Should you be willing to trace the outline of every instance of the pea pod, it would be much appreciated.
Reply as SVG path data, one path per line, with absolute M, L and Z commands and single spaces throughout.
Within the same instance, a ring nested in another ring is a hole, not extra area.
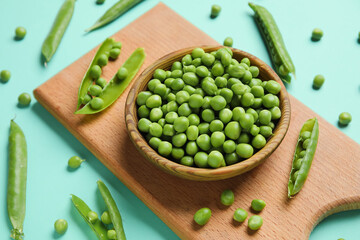
M 8 174 L 7 197 L 7 205 L 8 215 L 13 228 L 11 232 L 11 238 L 18 240 L 22 239 L 23 235 L 23 224 L 25 216 L 26 200 L 26 191 L 27 169 L 27 147 L 25 138 L 24 134 L 19 126 L 11 119 L 10 127 L 9 144 L 9 167 Z
M 309 173 L 313 158 L 314 157 L 318 141 L 319 131 L 319 127 L 317 119 L 313 118 L 306 121 L 303 126 L 300 132 L 297 143 L 294 155 L 292 164 L 292 168 L 290 174 L 288 186 L 288 197 L 291 198 L 300 191 L 304 184 L 306 180 Z
M 104 183 L 100 180 L 97 181 L 97 182 L 99 190 L 106 205 L 113 225 L 116 232 L 116 239 L 119 240 L 126 240 L 125 232 L 124 232 L 121 215 L 113 198 L 109 190 Z
M 269 11 L 265 8 L 261 6 L 252 3 L 248 3 L 255 13 L 255 20 L 257 24 L 265 42 L 270 54 L 270 56 L 276 71 L 280 76 L 283 81 L 289 83 L 291 82 L 291 76 L 288 74 L 292 73 L 295 78 L 295 67 L 285 46 L 282 36 L 278 27 L 273 17 Z
M 57 15 L 52 27 L 42 46 L 42 55 L 43 55 L 45 59 L 45 63 L 50 61 L 52 57 L 55 53 L 68 26 L 72 17 L 76 0 L 65 0 Z
M 99 220 L 98 220 L 93 223 L 88 220 L 87 215 L 91 210 L 88 206 L 83 200 L 78 197 L 74 195 L 72 195 L 72 201 L 75 207 L 83 218 L 91 228 L 98 238 L 98 239 L 103 240 L 109 240 L 107 236 L 107 231 L 108 231 L 104 224 Z
M 109 9 L 105 12 L 103 16 L 98 19 L 94 25 L 84 31 L 88 32 L 92 31 L 105 25 L 113 21 L 122 15 L 134 6 L 144 0 L 121 0 L 116 3 Z
M 130 83 L 133 78 L 137 73 L 142 65 L 144 61 L 146 56 L 143 48 L 137 48 L 132 54 L 126 61 L 122 66 L 121 69 L 127 69 L 127 76 L 122 80 L 118 80 L 118 73 L 113 77 L 105 87 L 102 92 L 99 96 L 93 99 L 82 108 L 74 113 L 77 114 L 93 114 L 101 111 L 105 109 L 113 103 L 120 96 Z M 92 108 L 91 103 L 96 99 L 102 99 L 102 106 L 97 109 Z
M 93 66 L 97 65 L 97 63 L 101 55 L 106 54 L 104 55 L 109 56 L 110 51 L 112 50 L 114 46 L 117 42 L 112 38 L 107 38 L 101 45 L 97 51 L 92 61 L 89 66 L 88 70 L 83 78 L 79 88 L 78 97 L 77 110 L 79 109 L 83 102 L 85 96 L 87 95 L 89 87 L 93 84 L 93 80 L 90 75 L 90 70 Z

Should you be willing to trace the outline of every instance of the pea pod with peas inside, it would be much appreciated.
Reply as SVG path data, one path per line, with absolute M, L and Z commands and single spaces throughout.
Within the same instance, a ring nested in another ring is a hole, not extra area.
M 142 65 L 144 61 L 146 56 L 143 48 L 137 48 L 132 54 L 126 61 L 115 75 L 104 88 L 98 96 L 92 99 L 83 107 L 75 112 L 75 114 L 93 114 L 99 112 L 103 110 L 109 106 L 120 96 L 130 83 L 133 78 L 137 73 Z M 79 96 L 78 105 L 80 102 L 81 96 L 85 97 L 87 94 L 87 89 L 91 84 L 90 79 L 85 76 L 87 85 L 83 87 L 83 82 L 81 85 L 79 91 Z
M 21 240 L 23 236 L 23 223 L 25 218 L 26 200 L 26 192 L 27 170 L 27 147 L 25 137 L 23 132 L 19 126 L 11 119 L 9 141 L 9 167 L 8 174 L 7 197 L 7 208 L 8 214 L 11 224 L 13 228 L 11 231 L 11 238 L 17 240 Z
M 318 141 L 319 131 L 319 127 L 317 119 L 313 118 L 306 121 L 303 126 L 300 132 L 294 154 L 288 185 L 288 197 L 291 198 L 300 191 L 304 184 L 306 180 L 309 173 L 310 169 L 315 153 Z
M 291 82 L 291 73 L 295 78 L 295 67 L 285 46 L 282 36 L 278 27 L 273 17 L 269 11 L 265 8 L 261 6 L 252 3 L 248 3 L 255 13 L 255 20 L 257 24 L 265 42 L 270 54 L 271 59 L 275 67 L 276 72 L 280 75 L 280 77 L 284 82 L 289 83 Z

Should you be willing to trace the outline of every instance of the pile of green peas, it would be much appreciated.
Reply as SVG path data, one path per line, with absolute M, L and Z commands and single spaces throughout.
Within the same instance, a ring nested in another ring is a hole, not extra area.
M 265 81 L 259 80 L 259 67 L 251 66 L 249 58 L 243 58 L 240 62 L 233 58 L 233 52 L 228 48 L 224 48 L 208 53 L 201 48 L 195 48 L 191 53 L 184 56 L 181 61 L 177 61 L 173 63 L 170 70 L 156 69 L 153 74 L 153 78 L 148 82 L 147 90 L 139 93 L 137 97 L 138 128 L 144 135 L 150 146 L 162 156 L 184 165 L 205 168 L 217 168 L 234 164 L 250 157 L 257 151 L 264 147 L 268 139 L 272 134 L 278 120 L 281 116 L 278 96 L 282 86 L 274 80 Z

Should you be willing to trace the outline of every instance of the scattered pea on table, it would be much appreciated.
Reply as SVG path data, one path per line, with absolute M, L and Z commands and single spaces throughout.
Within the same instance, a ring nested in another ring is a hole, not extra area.
M 265 201 L 258 199 L 254 199 L 253 201 L 252 199 L 251 205 L 252 209 L 256 211 L 261 211 L 265 208 L 266 204 Z
M 221 195 L 221 203 L 226 206 L 229 206 L 233 204 L 234 202 L 234 194 L 232 190 L 224 190 Z
M 213 4 L 215 5 L 212 5 L 211 9 L 211 13 L 210 17 L 212 18 L 216 18 L 219 14 L 221 11 L 221 7 L 219 5 Z
M 5 83 L 9 81 L 11 77 L 11 72 L 8 70 L 2 70 L 0 73 L 0 78 L 1 82 L 4 82 Z
M 313 41 L 320 41 L 323 36 L 323 31 L 321 29 L 317 28 L 315 28 L 315 30 L 314 28 L 312 32 L 311 39 Z
M 234 213 L 233 218 L 235 221 L 240 222 L 244 222 L 248 216 L 248 213 L 246 212 L 247 211 L 241 208 L 237 208 Z
M 338 121 L 340 125 L 344 125 L 344 126 L 349 124 L 351 122 L 352 118 L 351 114 L 347 112 L 343 112 L 339 115 L 339 119 Z
M 313 80 L 313 88 L 318 89 L 320 89 L 324 83 L 325 81 L 325 79 L 323 75 L 322 75 L 319 74 L 315 76 Z
M 201 225 L 201 226 L 206 224 L 210 219 L 211 215 L 211 210 L 208 208 L 201 208 L 196 212 L 194 216 L 194 220 L 197 224 Z
M 15 30 L 15 38 L 18 40 L 20 40 L 24 39 L 24 38 L 26 34 L 26 29 L 23 27 L 17 27 Z
M 252 230 L 256 230 L 260 229 L 263 224 L 263 220 L 261 216 L 257 215 L 254 215 L 250 217 L 248 221 L 248 227 Z
M 29 105 L 31 101 L 31 97 L 30 94 L 26 93 L 23 93 L 19 95 L 18 99 L 18 103 L 22 106 L 27 106 Z
M 59 219 L 57 220 L 56 220 L 54 224 L 54 228 L 57 233 L 61 235 L 65 233 L 67 231 L 68 225 L 67 221 L 64 219 Z
M 71 157 L 68 161 L 68 165 L 69 167 L 74 169 L 80 167 L 81 163 L 85 161 L 86 160 L 79 158 L 81 157 L 75 156 Z

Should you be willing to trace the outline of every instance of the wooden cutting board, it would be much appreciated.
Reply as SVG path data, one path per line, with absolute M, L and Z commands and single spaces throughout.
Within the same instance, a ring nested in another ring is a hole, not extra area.
M 162 172 L 141 156 L 131 142 L 125 128 L 124 105 L 129 88 L 114 105 L 102 113 L 91 116 L 81 116 L 73 114 L 76 108 L 78 87 L 97 48 L 95 48 L 33 91 L 36 99 L 80 141 L 136 195 L 182 239 L 281 239 L 292 240 L 307 239 L 314 226 L 325 216 L 339 211 L 360 208 L 360 146 L 336 128 L 291 96 L 291 122 L 288 132 L 281 145 L 264 164 L 245 174 L 231 179 L 214 182 L 197 182 L 181 179 Z M 141 71 L 158 58 L 172 51 L 191 46 L 202 45 L 213 45 L 218 43 L 163 4 L 161 3 L 113 36 L 117 40 L 122 41 L 123 47 L 120 59 L 109 64 L 104 70 L 104 77 L 109 80 L 136 47 L 145 47 L 147 57 Z M 292 200 L 287 200 L 287 184 L 294 150 L 300 128 L 305 121 L 315 116 L 319 118 L 320 132 L 318 147 L 308 179 L 302 191 Z M 264 225 L 258 232 L 248 231 L 247 222 L 238 225 L 231 220 L 235 209 L 240 207 L 249 210 L 249 216 L 253 215 L 249 208 L 251 201 L 257 197 L 266 201 L 267 206 L 260 214 L 264 220 Z M 213 215 L 208 224 L 199 228 L 193 221 L 193 214 L 200 208 L 205 206 L 212 209 Z M 219 196 L 224 189 L 232 189 L 236 196 L 234 205 L 227 208 L 221 206 Z

